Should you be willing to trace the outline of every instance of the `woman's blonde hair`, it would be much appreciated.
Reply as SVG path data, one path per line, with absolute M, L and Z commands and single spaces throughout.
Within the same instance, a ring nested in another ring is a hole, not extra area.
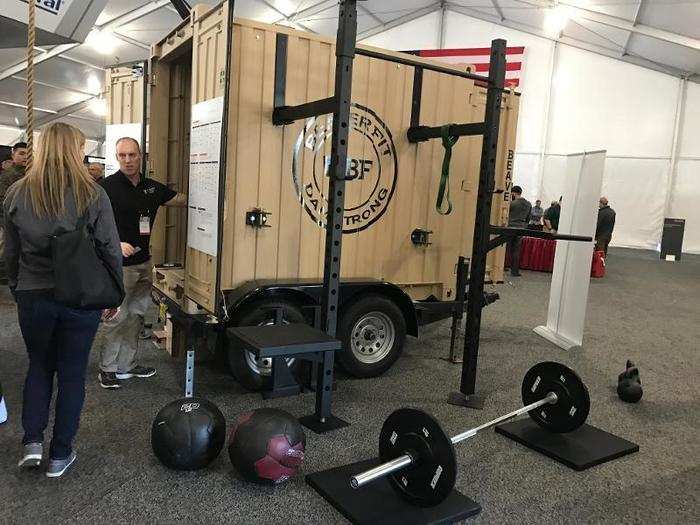
M 25 176 L 12 187 L 13 194 L 22 189 L 26 190 L 25 197 L 30 200 L 35 214 L 40 217 L 59 217 L 65 213 L 65 198 L 68 188 L 72 191 L 78 215 L 82 216 L 86 210 L 97 197 L 97 190 L 94 182 L 83 163 L 85 137 L 80 130 L 67 123 L 53 123 L 42 129 L 36 149 L 34 153 L 32 166 Z

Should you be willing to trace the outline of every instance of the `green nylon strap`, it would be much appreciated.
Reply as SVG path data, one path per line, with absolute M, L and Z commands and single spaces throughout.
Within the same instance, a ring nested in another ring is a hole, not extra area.
M 450 199 L 449 179 L 450 173 L 450 165 L 452 153 L 452 148 L 460 137 L 449 135 L 450 124 L 441 127 L 442 144 L 445 150 L 444 160 L 443 158 L 440 184 L 436 204 L 436 211 L 441 215 L 449 215 L 452 210 L 452 205 Z M 447 202 L 447 209 L 443 212 L 444 203 L 445 199 Z

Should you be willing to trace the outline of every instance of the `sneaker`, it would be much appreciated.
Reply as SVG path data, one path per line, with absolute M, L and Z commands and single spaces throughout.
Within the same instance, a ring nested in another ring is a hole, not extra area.
M 99 376 L 99 381 L 101 386 L 106 389 L 117 389 L 121 387 L 121 383 L 120 382 L 117 374 L 113 372 L 108 372 L 100 371 Z
M 511 272 L 511 276 L 514 277 L 521 277 L 521 273 L 519 272 Z
M 71 454 L 68 458 L 64 459 L 50 459 L 49 462 L 46 473 L 46 477 L 52 478 L 61 477 L 67 470 L 75 461 L 77 456 L 75 452 L 71 452 Z
M 43 454 L 43 447 L 42 443 L 26 443 L 23 448 L 23 456 L 17 465 L 21 468 L 34 468 L 39 466 L 41 462 Z
M 134 378 L 134 377 L 141 378 L 146 378 L 154 376 L 156 373 L 156 369 L 151 367 L 136 366 L 129 371 L 123 373 L 118 371 L 116 374 L 116 378 L 120 380 Z

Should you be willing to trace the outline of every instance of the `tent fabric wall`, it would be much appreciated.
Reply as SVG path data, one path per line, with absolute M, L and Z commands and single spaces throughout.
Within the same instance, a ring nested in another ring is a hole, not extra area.
M 525 46 L 524 66 L 520 86 L 522 93 L 516 148 L 514 183 L 522 186 L 527 199 L 541 198 L 545 207 L 560 195 L 564 180 L 563 155 L 600 149 L 607 149 L 608 156 L 602 190 L 617 213 L 617 223 L 612 245 L 656 250 L 661 238 L 664 215 L 686 219 L 684 251 L 700 253 L 700 177 L 700 85 L 689 83 L 682 117 L 679 126 L 677 167 L 672 166 L 680 79 L 641 67 L 453 12 L 447 9 L 444 24 L 444 48 L 485 47 L 495 38 L 506 38 L 510 45 Z M 399 50 L 436 47 L 439 41 L 440 13 L 433 13 L 372 37 L 363 42 Z M 663 209 L 668 199 L 669 210 Z

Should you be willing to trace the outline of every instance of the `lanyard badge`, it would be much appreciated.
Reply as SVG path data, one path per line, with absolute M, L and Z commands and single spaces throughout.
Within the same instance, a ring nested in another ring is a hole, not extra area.
M 151 232 L 150 227 L 150 217 L 141 215 L 139 222 L 139 231 L 141 235 L 150 235 Z

